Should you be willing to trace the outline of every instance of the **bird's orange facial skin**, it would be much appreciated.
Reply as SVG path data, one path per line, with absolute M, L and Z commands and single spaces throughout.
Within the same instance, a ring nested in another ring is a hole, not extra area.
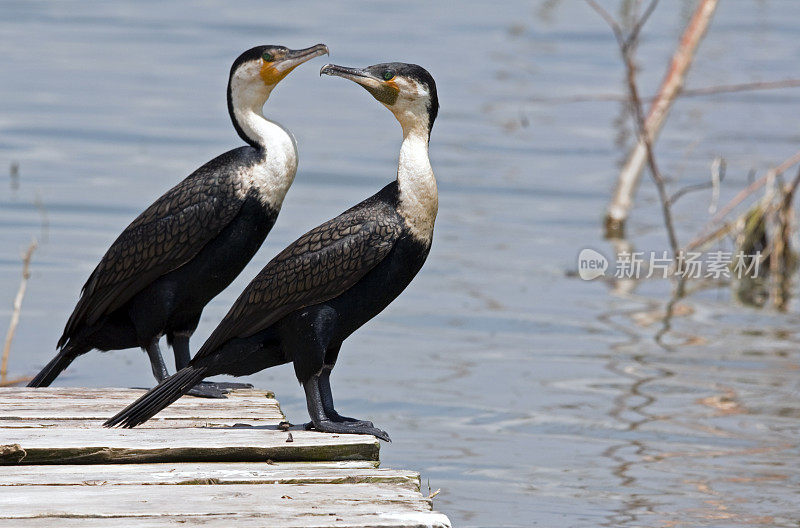
M 260 72 L 260 75 L 263 81 L 267 85 L 275 85 L 291 72 L 296 66 L 287 69 L 283 71 L 279 71 L 274 67 L 274 63 L 263 62 Z
M 384 102 L 391 105 L 395 103 L 399 95 L 400 90 L 396 83 L 394 79 L 387 81 L 381 81 L 383 85 L 383 93 L 381 97 L 375 96 L 379 101 Z
M 384 84 L 389 87 L 396 92 L 399 93 L 400 90 L 397 85 L 394 79 L 388 81 L 384 81 Z

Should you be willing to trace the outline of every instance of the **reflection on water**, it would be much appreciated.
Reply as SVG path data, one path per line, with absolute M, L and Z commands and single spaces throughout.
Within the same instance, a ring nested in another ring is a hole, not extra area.
M 46 227 L 48 237 L 37 252 L 10 365 L 12 375 L 33 374 L 49 357 L 82 283 L 112 239 L 146 204 L 204 161 L 237 143 L 223 103 L 229 61 L 248 46 L 273 42 L 297 47 L 325 41 L 336 63 L 363 65 L 394 59 L 423 63 L 437 79 L 442 106 L 430 146 L 442 194 L 435 244 L 426 268 L 399 301 L 345 344 L 333 380 L 341 410 L 371 419 L 391 433 L 394 443 L 383 448 L 384 465 L 419 469 L 432 489 L 442 488 L 434 503 L 460 526 L 798 526 L 800 387 L 796 303 L 790 301 L 786 315 L 753 311 L 733 304 L 728 288 L 701 288 L 677 304 L 669 332 L 656 343 L 671 285 L 662 281 L 610 285 L 574 278 L 575 258 L 584 247 L 613 252 L 601 239 L 600 222 L 618 163 L 631 139 L 618 102 L 547 103 L 547 98 L 622 92 L 618 52 L 605 24 L 583 2 L 462 2 L 461 8 L 421 1 L 394 3 L 355 2 L 352 14 L 326 2 L 288 3 L 266 13 L 263 3 L 147 4 L 5 2 L 1 19 L 0 148 L 0 204 L 0 299 L 11 299 L 17 290 L 20 251 Z M 393 177 L 401 133 L 389 114 L 360 90 L 316 76 L 322 61 L 299 68 L 276 90 L 264 111 L 295 132 L 300 150 L 300 170 L 274 231 L 244 274 L 209 306 L 193 341 L 201 343 L 245 284 L 272 255 L 301 233 L 375 191 Z M 724 156 L 729 167 L 721 203 L 747 184 L 748 171 L 768 166 L 796 151 L 800 129 L 791 109 L 800 104 L 800 91 L 786 90 L 686 99 L 676 104 L 657 146 L 660 162 L 672 185 L 704 182 L 715 156 Z M 690 86 L 788 78 L 800 52 L 797 25 L 800 5 L 788 0 L 747 0 L 721 5 L 688 80 Z M 152 382 L 143 354 L 135 350 L 82 357 L 57 382 L 62 385 L 139 386 Z M 654 91 L 693 2 L 685 1 L 677 11 L 665 3 L 654 15 L 638 51 L 643 94 Z M 655 195 L 646 180 L 629 228 L 630 243 L 643 251 L 666 249 Z M 253 383 L 276 390 L 290 419 L 301 421 L 306 408 L 290 368 L 283 367 L 252 376 Z M 703 192 L 682 199 L 674 211 L 683 241 L 705 224 L 708 198 Z M 9 317 L 8 304 L 0 303 L 0 321 Z
M 791 402 L 788 409 L 776 401 L 776 392 L 791 397 L 798 389 L 796 360 L 791 361 L 791 335 L 777 328 L 766 346 L 763 332 L 752 332 L 749 324 L 769 322 L 771 327 L 780 328 L 786 321 L 765 319 L 744 323 L 733 347 L 728 339 L 716 335 L 717 342 L 708 340 L 707 324 L 698 324 L 705 310 L 718 310 L 717 306 L 696 305 L 698 312 L 675 318 L 675 331 L 689 338 L 686 345 L 672 348 L 666 353 L 639 333 L 627 330 L 638 325 L 637 317 L 653 308 L 652 302 L 643 301 L 640 308 L 605 314 L 600 321 L 630 336 L 630 340 L 615 346 L 615 355 L 607 368 L 630 381 L 625 391 L 616 397 L 610 415 L 623 424 L 630 433 L 624 441 L 610 447 L 606 453 L 616 464 L 613 471 L 622 486 L 634 490 L 608 520 L 608 526 L 651 524 L 650 519 L 664 520 L 669 525 L 715 523 L 738 525 L 791 526 L 796 525 L 797 445 L 797 422 L 786 417 L 797 416 L 798 404 Z M 771 410 L 755 403 L 766 399 L 773 402 Z

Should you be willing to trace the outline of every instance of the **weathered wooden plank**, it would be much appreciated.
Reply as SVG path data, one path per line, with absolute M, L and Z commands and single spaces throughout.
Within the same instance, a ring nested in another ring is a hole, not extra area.
M 378 460 L 378 444 L 375 438 L 355 435 L 330 435 L 299 430 L 291 431 L 295 441 L 287 443 L 288 433 L 278 430 L 277 425 L 284 417 L 271 393 L 252 389 L 234 391 L 224 400 L 183 397 L 141 428 L 133 430 L 111 430 L 100 427 L 101 422 L 145 392 L 140 389 L 0 388 L 0 426 L 2 444 L 10 446 L 0 450 L 0 464 L 74 464 L 214 461 L 317 460 Z
M 112 416 L 146 392 L 142 389 L 31 388 L 0 388 L 0 428 L 5 420 L 76 419 L 105 420 Z M 184 396 L 157 415 L 154 421 L 186 418 L 207 420 L 222 419 L 266 419 L 279 421 L 285 419 L 272 392 L 250 389 L 231 391 L 226 399 L 212 399 Z
M 29 398 L 38 400 L 67 397 L 74 397 L 102 399 L 108 399 L 138 397 L 145 393 L 149 389 L 143 388 L 130 388 L 108 387 L 97 388 L 83 387 L 44 387 L 40 388 L 20 387 L 0 387 L 0 397 Z M 258 397 L 265 397 L 269 399 L 274 399 L 276 395 L 271 391 L 254 388 L 233 389 L 228 395 L 226 399 L 213 399 L 188 397 L 186 398 L 214 402 L 223 402 L 227 399 Z
M 292 431 L 292 442 L 287 442 L 289 433 L 269 428 L 254 427 L 246 428 L 209 428 L 167 429 L 71 429 L 65 428 L 39 429 L 2 429 L 2 441 L 7 447 L 0 450 L 0 464 L 80 464 L 125 463 L 202 462 L 242 462 L 287 461 L 378 460 L 379 450 L 378 440 L 368 435 L 334 435 L 312 431 Z
M 4 419 L 23 419 L 32 420 L 51 419 L 78 419 L 104 421 L 113 416 L 134 400 L 115 405 L 106 401 L 101 405 L 82 402 L 65 401 L 59 406 L 46 407 L 41 405 L 32 405 L 28 406 L 21 404 L 10 407 L 4 402 L 0 408 L 0 428 Z M 274 421 L 281 421 L 285 419 L 277 404 L 251 404 L 243 402 L 227 409 L 206 408 L 201 404 L 190 406 L 167 407 L 151 420 L 158 422 L 173 419 L 201 419 L 208 420 L 237 419 L 241 420 L 254 419 L 268 419 Z
M 390 484 L 413 490 L 419 490 L 419 474 L 413 471 L 375 468 L 373 462 L 359 461 L 340 462 L 290 463 L 202 463 L 111 465 L 64 465 L 48 466 L 45 470 L 38 466 L 9 466 L 0 471 L 0 486 L 63 485 L 148 485 L 203 484 L 313 484 L 368 483 Z
M 199 523 L 227 517 L 227 523 L 245 524 L 250 517 L 252 524 L 285 527 L 334 526 L 423 526 L 450 527 L 445 516 L 431 511 L 431 501 L 412 490 L 389 485 L 373 484 L 276 484 L 272 485 L 178 486 L 11 486 L 2 489 L 0 496 L 0 520 L 14 526 L 45 526 L 36 522 L 47 520 L 47 526 L 68 526 L 65 521 L 80 518 L 81 526 L 87 526 L 90 519 L 95 527 L 112 520 L 125 526 L 132 526 L 135 517 L 154 526 L 163 526 L 172 522 Z M 28 523 L 22 525 L 22 519 L 30 519 Z M 31 504 L 37 505 L 33 512 Z
M 290 435 L 276 426 L 285 418 L 271 393 L 256 390 L 234 391 L 226 401 L 184 397 L 139 429 L 102 429 L 102 422 L 145 392 L 134 389 L 0 388 L 0 445 L 0 464 L 6 465 L 0 473 L 0 527 L 101 527 L 111 523 L 138 528 L 202 524 L 210 528 L 237 525 L 296 527 L 450 527 L 447 517 L 431 511 L 431 502 L 419 493 L 419 476 L 416 472 L 377 468 L 379 444 L 375 438 L 361 435 L 334 435 L 293 428 Z M 280 462 L 286 460 L 318 462 Z
M 234 526 L 285 528 L 448 528 L 452 527 L 445 515 L 435 512 L 415 512 L 386 512 L 377 514 L 339 516 L 334 513 L 327 515 L 297 517 L 291 514 L 263 516 L 259 515 L 222 515 L 204 516 L 120 517 L 86 518 L 48 517 L 0 520 L 0 528 L 90 528 L 106 528 L 110 525 L 115 525 L 133 528 L 155 528 L 197 526 L 208 528 L 230 528 Z
M 278 425 L 285 420 L 277 418 L 266 419 L 232 418 L 219 417 L 214 419 L 194 418 L 173 418 L 162 420 L 155 418 L 138 426 L 137 429 L 183 429 L 193 427 L 235 428 L 256 427 L 278 429 Z M 50 429 L 54 428 L 83 429 L 102 429 L 105 419 L 67 419 L 45 418 L 28 419 L 12 418 L 0 419 L 0 438 L 5 429 Z M 292 425 L 292 430 L 304 429 L 302 424 Z

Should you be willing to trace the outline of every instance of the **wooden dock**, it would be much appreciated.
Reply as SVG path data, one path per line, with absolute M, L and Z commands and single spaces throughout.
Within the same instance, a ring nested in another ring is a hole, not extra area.
M 137 429 L 104 429 L 101 423 L 145 392 L 133 389 L 25 388 L 0 388 L 0 466 L 0 527 L 98 527 L 102 526 L 149 527 L 200 525 L 210 528 L 237 525 L 252 527 L 450 527 L 447 517 L 432 510 L 432 501 L 421 494 L 419 475 L 412 471 L 379 468 L 379 442 L 372 436 L 331 434 L 280 427 L 284 417 L 272 393 L 256 390 L 236 390 L 225 401 L 184 397 Z

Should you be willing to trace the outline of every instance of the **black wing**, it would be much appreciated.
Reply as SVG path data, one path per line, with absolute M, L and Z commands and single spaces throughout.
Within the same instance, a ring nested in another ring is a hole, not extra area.
M 206 164 L 163 195 L 138 216 L 119 236 L 107 251 L 83 287 L 81 297 L 68 321 L 58 346 L 62 347 L 81 326 L 94 324 L 102 317 L 114 311 L 159 277 L 187 263 L 238 214 L 245 190 L 240 180 L 235 177 L 235 167 L 231 166 L 231 159 L 236 153 L 245 154 L 241 149 L 236 149 Z
M 211 354 L 227 341 L 239 337 L 247 337 L 267 328 L 292 311 L 331 299 L 345 292 L 387 256 L 402 233 L 403 221 L 392 205 L 373 197 L 303 235 L 269 262 L 246 288 L 195 357 L 203 357 Z

